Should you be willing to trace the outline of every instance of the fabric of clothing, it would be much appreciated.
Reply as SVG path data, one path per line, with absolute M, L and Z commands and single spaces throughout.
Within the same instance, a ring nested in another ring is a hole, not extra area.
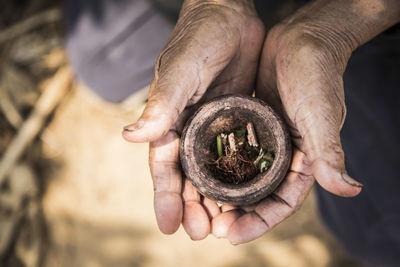
M 400 37 L 392 34 L 383 34 L 359 48 L 354 52 L 349 61 L 344 76 L 344 82 L 347 110 L 347 117 L 341 133 L 341 138 L 345 154 L 346 166 L 350 175 L 363 183 L 364 187 L 360 195 L 354 198 L 341 198 L 327 192 L 318 186 L 319 209 L 324 222 L 333 232 L 352 255 L 365 264 L 372 266 L 400 266 L 400 173 L 397 169 L 400 163 Z
M 148 85 L 152 79 L 156 60 L 166 43 L 172 31 L 174 24 L 154 7 L 150 1 L 142 0 L 70 0 L 65 11 L 66 31 L 66 47 L 70 62 L 79 80 L 106 100 L 114 102 L 120 102 L 132 94 Z

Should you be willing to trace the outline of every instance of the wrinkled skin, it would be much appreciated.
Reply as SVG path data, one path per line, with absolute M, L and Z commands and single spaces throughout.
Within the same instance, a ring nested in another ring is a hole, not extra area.
M 342 77 L 348 59 L 354 49 L 399 20 L 400 14 L 392 10 L 399 5 L 397 1 L 384 1 L 362 0 L 360 7 L 357 1 L 315 1 L 301 9 L 292 16 L 270 30 L 266 39 L 263 25 L 256 15 L 252 0 L 210 1 L 186 0 L 182 9 L 179 20 L 166 47 L 160 56 L 155 68 L 155 76 L 150 89 L 149 101 L 139 121 L 126 127 L 123 133 L 124 138 L 131 142 L 150 142 L 149 162 L 154 185 L 154 205 L 158 224 L 162 233 L 173 234 L 181 223 L 189 236 L 194 240 L 204 239 L 210 232 L 219 237 L 227 238 L 234 244 L 248 242 L 260 236 L 297 210 L 310 191 L 315 179 L 325 189 L 339 196 L 350 197 L 360 193 L 362 185 L 347 175 L 344 163 L 344 157 L 339 134 L 345 118 L 344 92 Z M 274 193 L 255 205 L 244 207 L 225 205 L 220 207 L 212 200 L 202 197 L 182 175 L 179 165 L 179 134 L 187 117 L 199 103 L 219 95 L 231 93 L 251 94 L 255 88 L 256 96 L 271 104 L 287 120 L 295 149 L 290 169 L 285 180 Z M 376 13 L 380 4 L 391 7 L 383 19 Z M 360 14 L 359 8 L 367 15 L 354 18 L 354 14 Z

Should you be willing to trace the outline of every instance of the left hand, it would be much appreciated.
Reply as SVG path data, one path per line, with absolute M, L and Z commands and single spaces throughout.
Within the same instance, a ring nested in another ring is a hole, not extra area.
M 138 122 L 125 128 L 122 137 L 131 142 L 150 142 L 149 163 L 154 185 L 154 207 L 159 228 L 163 233 L 172 234 L 178 229 L 181 223 L 189 236 L 194 240 L 204 239 L 211 232 L 211 219 L 221 212 L 215 201 L 202 197 L 188 181 L 182 179 L 179 158 L 179 135 L 188 116 L 197 104 L 220 95 L 229 94 L 251 94 L 254 87 L 262 45 L 265 37 L 264 26 L 258 17 L 251 0 L 232 0 L 228 1 L 218 0 L 209 1 L 199 0 L 186 0 L 181 10 L 180 17 L 169 41 L 158 59 L 155 70 L 155 76 L 151 85 L 149 100 L 143 113 Z

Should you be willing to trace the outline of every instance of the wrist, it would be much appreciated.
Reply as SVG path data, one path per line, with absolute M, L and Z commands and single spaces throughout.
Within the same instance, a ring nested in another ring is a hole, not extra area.
M 240 14 L 250 15 L 254 16 L 254 15 L 258 16 L 256 11 L 255 9 L 254 0 L 185 0 L 182 9 L 184 9 L 188 7 L 195 8 L 201 6 L 213 5 L 214 6 L 219 6 L 223 8 L 229 8 L 234 10 Z
M 323 1 L 319 0 L 305 6 L 288 19 L 286 22 L 290 24 L 295 24 L 303 27 L 305 31 L 312 35 L 319 36 L 323 38 L 332 38 L 331 42 L 338 42 L 338 45 L 346 46 L 352 51 L 382 32 L 400 21 L 400 1 L 396 0 L 384 0 L 380 1 L 372 0 L 361 0 L 357 1 L 339 0 Z
M 315 50 L 325 53 L 325 57 L 331 58 L 338 67 L 340 71 L 344 71 L 348 59 L 353 51 L 363 44 L 382 32 L 400 21 L 400 1 L 396 0 L 384 0 L 380 1 L 372 0 L 364 0 L 356 1 L 340 0 L 322 1 L 318 0 L 306 5 L 276 27 L 284 35 L 289 37 L 286 41 L 294 40 L 298 43 L 310 46 Z

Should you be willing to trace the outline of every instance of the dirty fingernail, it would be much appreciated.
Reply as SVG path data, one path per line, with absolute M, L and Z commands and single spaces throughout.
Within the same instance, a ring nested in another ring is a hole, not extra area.
M 342 178 L 346 183 L 351 185 L 354 186 L 359 187 L 363 187 L 363 184 L 362 184 L 355 180 L 345 173 L 342 173 L 341 178 L 342 176 Z
M 136 123 L 125 126 L 123 129 L 125 131 L 131 132 L 136 131 L 140 129 L 144 126 L 144 121 L 142 120 L 138 120 Z

